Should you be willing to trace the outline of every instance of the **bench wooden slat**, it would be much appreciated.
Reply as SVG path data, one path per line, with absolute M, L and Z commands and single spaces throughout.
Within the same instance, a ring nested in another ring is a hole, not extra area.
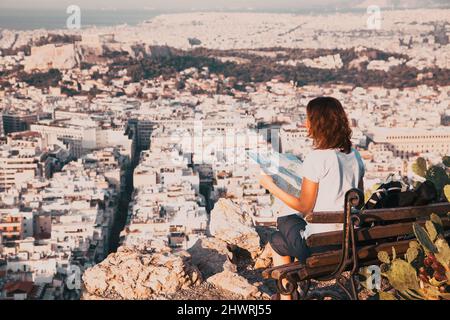
M 440 215 L 444 226 L 446 238 L 450 237 L 450 216 L 447 216 L 450 211 L 450 203 L 440 203 L 425 206 L 370 210 L 363 211 L 360 215 L 362 221 L 367 223 L 384 221 L 383 226 L 367 227 L 355 229 L 355 239 L 357 243 L 357 258 L 359 267 L 370 265 L 380 265 L 377 255 L 381 251 L 387 251 L 391 256 L 393 247 L 398 256 L 402 256 L 408 249 L 411 239 L 396 241 L 396 237 L 413 235 L 413 225 L 414 221 L 424 226 L 427 218 L 433 213 Z M 305 264 L 296 262 L 282 266 L 266 269 L 263 273 L 263 278 L 279 279 L 282 274 L 289 273 L 294 273 L 299 280 L 314 279 L 319 279 L 334 272 L 341 258 L 342 249 L 330 249 L 326 252 L 314 254 L 307 259 Z M 342 237 L 343 231 L 335 231 L 310 236 L 307 240 L 308 247 L 338 246 L 342 245 Z M 342 223 L 344 218 L 343 212 L 319 212 L 305 218 L 308 223 Z M 345 270 L 349 270 L 353 265 L 350 257 Z
M 393 221 L 420 218 L 425 218 L 429 216 L 433 213 L 440 215 L 447 214 L 450 210 L 450 203 L 437 203 L 423 206 L 396 208 L 383 209 L 365 210 L 361 215 L 365 222 L 384 221 Z M 305 218 L 308 223 L 343 223 L 344 219 L 344 215 L 343 212 L 315 212 Z
M 308 279 L 320 276 L 328 275 L 336 269 L 336 265 L 330 265 L 312 268 L 309 267 L 298 262 L 294 262 L 289 264 L 281 266 L 271 268 L 264 270 L 262 274 L 264 279 L 273 279 L 278 280 L 280 275 L 285 272 L 297 272 L 301 280 Z M 372 260 L 367 260 L 360 263 L 359 266 L 362 267 L 372 265 L 380 265 L 381 263 L 377 258 Z M 350 262 L 347 269 L 347 271 L 350 266 Z
M 355 233 L 356 239 L 358 241 L 367 241 L 399 236 L 413 234 L 413 222 L 409 223 L 400 223 L 383 226 L 379 226 L 357 229 Z M 307 244 L 310 248 L 331 245 L 338 245 L 342 244 L 342 231 L 334 231 L 332 232 L 327 232 L 318 234 L 314 234 L 308 237 Z M 450 218 L 441 218 L 445 229 L 450 228 Z M 421 225 L 425 225 L 425 221 L 416 222 Z
M 412 240 L 405 240 L 392 243 L 392 242 L 380 244 L 364 246 L 357 249 L 358 253 L 358 257 L 360 261 L 371 260 L 376 259 L 378 252 L 383 251 L 387 251 L 390 255 L 393 247 L 395 247 L 396 253 L 399 255 L 405 253 L 409 246 L 409 242 Z M 340 260 L 341 250 L 334 250 L 328 252 L 315 255 L 309 257 L 306 261 L 306 267 L 313 268 L 330 265 L 337 265 Z
M 393 242 L 389 242 L 378 244 L 364 246 L 357 248 L 358 254 L 357 254 L 360 265 L 361 264 L 368 260 L 372 260 L 377 259 L 378 252 L 383 251 L 387 251 L 391 255 L 392 251 L 392 247 L 394 247 L 396 251 L 397 256 L 401 255 L 405 253 L 409 247 L 409 242 L 415 239 L 409 239 L 400 241 Z M 314 268 L 331 265 L 336 265 L 340 262 L 341 250 L 335 250 L 311 256 L 306 261 L 306 266 L 309 268 Z M 450 236 L 446 236 L 446 240 L 449 241 Z
M 330 273 L 334 272 L 336 268 L 336 265 L 326 265 L 328 266 L 324 266 L 312 268 L 306 266 L 302 267 L 304 268 L 298 269 L 298 273 L 300 280 L 312 279 L 316 278 L 330 275 Z M 377 259 L 371 259 L 373 260 L 368 260 L 360 262 L 359 263 L 359 267 L 363 267 L 371 265 L 379 265 L 382 263 Z M 348 271 L 351 267 L 351 263 L 348 263 L 344 271 Z
M 317 265 L 311 266 L 307 264 L 303 265 L 298 262 L 293 262 L 293 263 L 268 269 L 266 271 L 270 270 L 272 272 L 263 272 L 263 276 L 266 278 L 278 279 L 278 276 L 284 272 L 289 271 L 297 272 L 301 280 L 312 279 L 322 276 L 328 275 L 332 272 L 335 271 L 338 261 L 333 264 Z M 397 256 L 405 253 L 409 246 L 410 240 L 403 240 L 405 241 L 398 242 L 394 245 L 391 243 L 387 243 L 379 246 L 379 251 L 387 251 L 391 256 L 393 245 L 396 249 Z M 381 263 L 377 257 L 370 259 L 367 250 L 365 253 L 366 257 L 358 261 L 359 267 L 362 267 L 372 265 L 380 265 Z M 315 258 L 321 259 L 325 254 L 315 256 Z M 374 252 L 373 249 L 371 255 L 377 256 L 378 251 Z M 352 266 L 349 260 L 347 271 Z M 328 260 L 331 257 L 327 257 Z

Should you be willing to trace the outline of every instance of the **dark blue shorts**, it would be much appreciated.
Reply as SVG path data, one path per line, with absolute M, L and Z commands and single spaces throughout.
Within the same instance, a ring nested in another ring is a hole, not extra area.
M 280 217 L 277 220 L 277 227 L 278 231 L 274 232 L 271 236 L 269 242 L 275 252 L 282 256 L 288 256 L 296 258 L 303 263 L 307 260 L 305 259 L 310 256 L 310 251 L 306 244 L 306 240 L 301 236 L 301 231 L 304 231 L 307 224 L 300 216 L 296 214 Z

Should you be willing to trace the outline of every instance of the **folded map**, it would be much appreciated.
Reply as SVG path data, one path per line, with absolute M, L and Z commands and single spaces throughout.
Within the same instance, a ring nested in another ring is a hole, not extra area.
M 265 153 L 249 151 L 248 154 L 249 158 L 258 164 L 264 173 L 271 176 L 275 184 L 284 191 L 294 196 L 299 196 L 300 194 L 302 179 L 301 169 L 302 167 L 302 163 L 295 155 L 286 153 L 282 154 L 275 151 L 265 152 Z M 271 208 L 274 215 L 289 213 L 295 213 L 296 211 L 288 207 L 281 201 L 272 196 L 272 203 Z

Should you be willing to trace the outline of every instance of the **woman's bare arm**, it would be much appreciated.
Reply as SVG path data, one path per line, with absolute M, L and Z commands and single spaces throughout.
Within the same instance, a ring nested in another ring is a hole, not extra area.
M 282 201 L 288 206 L 293 209 L 299 212 L 300 215 L 305 216 L 310 214 L 314 208 L 317 197 L 318 188 L 319 184 L 311 181 L 305 178 L 303 179 L 300 196 L 296 197 L 287 193 L 281 189 L 275 184 L 270 176 L 263 175 L 260 181 L 261 185 L 269 191 L 272 195 L 276 197 Z

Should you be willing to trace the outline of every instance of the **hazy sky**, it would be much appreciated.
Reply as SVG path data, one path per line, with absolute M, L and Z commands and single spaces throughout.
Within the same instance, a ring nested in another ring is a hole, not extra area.
M 111 9 L 115 8 L 120 9 L 140 9 L 144 8 L 167 9 L 183 10 L 190 9 L 213 9 L 224 8 L 228 9 L 239 8 L 269 9 L 276 8 L 300 8 L 305 7 L 350 4 L 361 2 L 361 0 L 0 0 L 0 8 L 25 8 L 36 9 L 40 8 L 45 9 L 56 8 L 54 9 L 64 8 L 72 4 L 78 5 L 83 8 L 99 9 L 104 8 Z
M 251 8 L 256 10 L 275 9 L 286 9 L 320 7 L 350 7 L 363 2 L 368 4 L 387 3 L 401 3 L 426 5 L 431 2 L 444 4 L 450 2 L 450 0 L 0 0 L 0 8 L 40 9 L 55 9 L 60 10 L 65 8 L 70 5 L 78 5 L 82 8 L 89 9 L 145 9 L 168 10 L 197 10 L 234 9 L 247 9 Z

